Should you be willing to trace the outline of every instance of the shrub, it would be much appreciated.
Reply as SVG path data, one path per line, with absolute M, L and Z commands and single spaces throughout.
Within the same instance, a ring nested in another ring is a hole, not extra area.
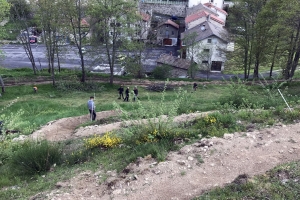
M 298 109 L 288 110 L 290 109 L 283 109 L 279 111 L 275 111 L 279 116 L 279 117 L 285 121 L 289 122 L 290 123 L 295 121 L 293 120 L 300 120 L 300 110 Z
M 61 161 L 61 150 L 59 146 L 51 143 L 45 140 L 36 142 L 28 141 L 22 144 L 22 148 L 20 148 L 12 154 L 10 162 L 11 169 L 17 173 L 28 174 L 34 174 L 44 172 L 49 170 L 52 165 Z
M 213 136 L 222 137 L 224 133 L 228 132 L 232 132 L 245 129 L 242 126 L 236 123 L 236 119 L 234 115 L 232 114 L 228 114 L 214 113 L 204 117 L 196 119 L 195 125 L 194 123 L 195 128 L 199 129 L 202 136 Z
M 88 92 L 93 91 L 102 91 L 105 89 L 104 86 L 98 83 L 94 82 L 88 82 L 82 83 L 76 79 L 79 79 L 74 75 L 69 77 L 70 80 L 61 80 L 57 82 L 56 88 L 59 90 L 68 92 L 79 91 L 83 91 Z
M 163 80 L 169 78 L 171 73 L 171 67 L 167 65 L 162 65 L 164 66 L 157 66 L 153 71 L 153 76 L 156 80 L 157 79 Z
M 104 136 L 94 135 L 94 136 L 90 138 L 85 140 L 85 145 L 87 149 L 93 149 L 98 147 L 111 148 L 115 147 L 120 144 L 122 140 L 120 139 L 122 138 L 118 137 L 111 132 L 108 132 L 103 135 Z
M 150 155 L 154 158 L 155 158 L 159 161 L 163 161 L 166 159 L 167 155 L 170 150 L 176 150 L 177 145 L 174 145 L 173 141 L 167 140 L 168 139 L 163 139 L 155 143 L 145 143 L 138 145 L 134 145 L 136 146 L 132 147 L 134 151 L 128 157 L 128 158 L 130 161 L 134 161 L 137 157 L 143 157 L 149 155 Z
M 232 80 L 229 83 L 227 89 L 227 94 L 220 97 L 220 101 L 221 105 L 223 105 L 230 102 L 230 104 L 235 106 L 237 108 L 244 104 L 245 102 L 245 100 L 249 99 L 249 98 L 251 94 L 248 90 L 247 86 L 246 86 L 239 78 L 237 82 L 236 82 Z
M 125 142 L 129 141 L 129 144 L 132 140 L 134 144 L 138 144 L 152 142 L 156 142 L 161 139 L 174 136 L 174 131 L 170 131 L 176 127 L 173 121 L 175 116 L 177 116 L 179 108 L 185 100 L 186 94 L 187 92 L 179 88 L 174 99 L 170 105 L 165 102 L 165 89 L 161 94 L 161 98 L 159 103 L 153 103 L 148 96 L 148 102 L 149 108 L 144 107 L 143 102 L 139 101 L 134 105 L 138 106 L 132 110 L 134 111 L 130 113 L 121 108 L 118 104 L 115 103 L 115 109 L 122 111 L 122 116 L 123 120 L 132 120 L 132 116 L 136 116 L 138 119 L 134 126 L 129 126 L 131 128 L 125 129 L 126 133 L 124 137 Z M 166 89 L 167 82 L 165 86 Z
M 79 164 L 89 161 L 91 157 L 92 152 L 88 149 L 84 149 L 86 150 L 78 150 L 71 153 L 67 154 L 64 156 L 63 161 L 64 164 L 72 166 L 72 165 Z

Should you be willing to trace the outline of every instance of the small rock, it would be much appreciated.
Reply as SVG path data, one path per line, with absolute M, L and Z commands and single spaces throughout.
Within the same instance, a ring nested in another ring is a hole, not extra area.
M 185 155 L 183 154 L 188 154 L 190 151 L 191 153 L 192 147 L 188 145 L 186 146 L 185 146 L 179 150 L 179 153 Z
M 182 160 L 177 160 L 176 162 L 181 165 L 185 165 L 186 163 L 186 161 Z
M 227 140 L 232 140 L 233 138 L 233 134 L 224 134 L 223 138 Z
M 190 160 L 190 161 L 194 160 L 194 158 L 190 156 L 189 155 L 188 160 Z
M 116 195 L 120 194 L 122 190 L 121 189 L 117 189 L 113 191 L 112 194 Z
M 67 186 L 67 184 L 63 182 L 57 182 L 55 185 L 56 188 L 63 188 Z

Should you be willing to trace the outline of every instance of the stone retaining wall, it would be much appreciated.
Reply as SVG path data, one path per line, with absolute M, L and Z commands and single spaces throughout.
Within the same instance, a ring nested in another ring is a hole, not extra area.
M 150 13 L 155 12 L 165 15 L 175 16 L 180 17 L 185 17 L 186 13 L 186 5 L 178 5 L 166 4 L 162 4 L 144 3 L 140 2 L 139 5 L 140 10 L 141 10 L 145 12 L 149 11 L 148 12 Z

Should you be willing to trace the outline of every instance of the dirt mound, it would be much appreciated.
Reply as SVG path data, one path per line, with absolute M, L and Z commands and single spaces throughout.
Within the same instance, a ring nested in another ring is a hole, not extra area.
M 57 141 L 70 139 L 78 137 L 79 136 L 74 135 L 75 130 L 82 124 L 87 122 L 90 120 L 89 115 L 80 116 L 76 117 L 70 117 L 52 121 L 48 123 L 37 131 L 34 132 L 30 137 L 34 139 L 46 139 L 50 141 Z M 97 112 L 97 119 L 101 119 L 110 117 L 118 115 L 119 114 L 115 111 L 103 111 L 101 112 Z M 89 131 L 89 134 L 83 135 L 82 136 L 92 135 L 95 131 L 93 129 L 99 126 L 91 126 L 87 128 L 91 131 Z
M 96 172 L 87 171 L 78 175 L 67 181 L 56 183 L 57 189 L 47 192 L 38 194 L 31 199 L 51 199 L 55 200 L 62 199 L 77 199 L 94 200 L 99 199 L 104 200 L 108 199 L 123 200 L 138 200 L 142 199 L 153 200 L 167 199 L 180 200 L 191 199 L 200 194 L 217 186 L 223 186 L 228 183 L 235 181 L 246 181 L 251 176 L 264 173 L 279 164 L 299 159 L 300 147 L 300 123 L 288 126 L 281 124 L 268 128 L 251 132 L 242 132 L 231 134 L 225 134 L 223 138 L 219 138 L 203 139 L 191 145 L 184 146 L 177 152 L 170 152 L 165 162 L 157 163 L 150 155 L 144 158 L 138 158 L 136 162 L 131 164 L 125 168 L 121 174 L 116 174 L 114 171 L 104 172 L 100 170 Z M 74 129 L 82 122 L 89 120 L 87 116 L 62 119 L 48 124 L 38 131 L 33 134 L 33 138 L 42 136 L 47 139 L 52 140 L 61 140 L 76 137 L 85 136 L 94 132 L 98 132 L 106 126 L 117 127 L 116 123 L 102 126 L 96 126 L 79 129 L 74 133 Z M 176 120 L 181 121 L 194 118 L 202 113 L 195 113 L 192 115 L 186 115 L 178 116 Z M 98 113 L 98 116 L 107 117 L 117 114 L 112 111 Z M 104 183 L 100 184 L 103 172 L 108 177 Z

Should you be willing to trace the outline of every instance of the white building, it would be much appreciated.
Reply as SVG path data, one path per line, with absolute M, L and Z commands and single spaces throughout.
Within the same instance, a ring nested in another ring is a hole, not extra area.
M 210 3 L 211 3 L 215 6 L 219 8 L 223 9 L 224 0 L 189 0 L 189 7 L 192 7 L 197 5 L 201 3 L 201 4 Z
M 183 40 L 193 35 L 194 38 L 190 39 L 188 44 L 183 43 L 182 46 L 188 45 L 186 53 L 186 58 L 190 60 L 193 56 L 193 59 L 198 65 L 200 69 L 207 68 L 208 65 L 210 71 L 222 71 L 224 68 L 224 63 L 226 59 L 224 52 L 228 49 L 227 32 L 222 26 L 218 26 L 213 23 L 206 21 L 192 28 L 187 30 L 180 35 Z

